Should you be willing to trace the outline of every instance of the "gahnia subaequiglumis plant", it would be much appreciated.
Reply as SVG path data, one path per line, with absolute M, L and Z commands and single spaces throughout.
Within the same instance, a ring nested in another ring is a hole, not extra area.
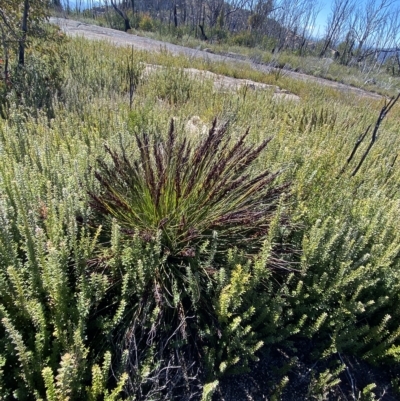
M 174 394 L 187 390 L 193 395 L 200 376 L 207 374 L 212 378 L 215 372 L 204 372 L 201 362 L 209 340 L 218 334 L 223 325 L 231 326 L 231 336 L 237 338 L 236 345 L 227 338 L 223 345 L 238 350 L 237 355 L 245 355 L 238 348 L 259 348 L 254 334 L 240 324 L 232 310 L 239 309 L 241 298 L 251 283 L 235 290 L 240 281 L 249 282 L 248 266 L 243 269 L 228 256 L 230 249 L 236 248 L 241 261 L 244 255 L 256 255 L 267 237 L 271 226 L 283 221 L 279 205 L 288 188 L 288 184 L 275 184 L 278 174 L 267 171 L 256 174 L 252 171 L 253 164 L 270 142 L 270 137 L 256 146 L 246 144 L 247 131 L 234 142 L 226 124 L 219 125 L 215 119 L 208 134 L 196 143 L 177 137 L 173 120 L 166 138 L 136 133 L 137 157 L 105 147 L 111 161 L 98 160 L 95 176 L 101 187 L 90 191 L 90 203 L 101 218 L 111 221 L 111 246 L 105 259 L 111 269 L 125 272 L 123 290 L 123 301 L 114 314 L 122 321 L 117 330 L 121 354 L 127 351 L 126 364 L 129 375 L 128 391 L 138 397 L 155 393 L 168 399 L 174 399 Z M 242 358 L 231 358 L 230 352 L 220 352 L 219 363 L 225 355 L 228 359 L 222 366 L 237 364 Z M 264 270 L 281 262 L 280 257 L 267 257 Z M 227 293 L 237 293 L 236 302 L 220 304 Z M 152 248 L 151 256 L 144 258 L 146 246 Z M 146 377 L 142 375 L 146 365 Z
M 265 171 L 259 174 L 252 174 L 252 164 L 270 142 L 271 138 L 265 139 L 257 146 L 246 145 L 245 140 L 249 133 L 248 129 L 235 144 L 228 132 L 228 123 L 218 126 L 215 119 L 207 136 L 197 144 L 193 144 L 186 138 L 180 140 L 176 137 L 174 123 L 172 119 L 167 139 L 151 138 L 147 133 L 135 135 L 140 154 L 137 159 L 132 159 L 123 152 L 119 154 L 107 147 L 106 150 L 113 160 L 109 166 L 104 160 L 98 160 L 98 168 L 95 175 L 101 186 L 100 194 L 95 191 L 90 192 L 91 205 L 102 214 L 114 218 L 126 233 L 137 230 L 143 238 L 154 238 L 160 230 L 163 251 L 173 257 L 194 256 L 200 243 L 217 235 L 220 251 L 236 246 L 251 252 L 252 248 L 259 249 L 259 240 L 264 238 L 281 196 L 286 192 L 287 184 L 272 186 L 278 174 Z

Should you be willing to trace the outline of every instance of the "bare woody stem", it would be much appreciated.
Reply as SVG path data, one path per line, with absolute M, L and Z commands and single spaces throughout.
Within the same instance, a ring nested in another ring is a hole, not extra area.
M 371 141 L 369 145 L 356 168 L 354 170 L 351 176 L 354 177 L 357 173 L 365 160 L 373 145 L 376 141 L 377 137 L 377 133 L 379 129 L 380 125 L 391 109 L 398 100 L 400 97 L 400 92 L 396 97 L 391 99 L 388 103 L 383 106 L 380 113 L 375 125 L 374 129 L 372 133 Z

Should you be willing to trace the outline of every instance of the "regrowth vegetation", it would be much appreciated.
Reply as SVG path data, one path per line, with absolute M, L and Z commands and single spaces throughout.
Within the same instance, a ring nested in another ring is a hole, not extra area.
M 181 82 L 182 70 L 193 61 L 165 53 L 149 54 L 80 39 L 67 40 L 54 32 L 57 39 L 29 47 L 24 64 L 33 73 L 16 75 L 5 93 L 0 130 L 0 396 L 5 399 L 38 400 L 124 400 L 218 399 L 228 374 L 262 370 L 259 389 L 246 388 L 255 396 L 289 400 L 295 393 L 296 399 L 378 399 L 385 393 L 397 398 L 400 346 L 400 268 L 398 103 L 388 103 L 370 143 L 360 136 L 378 117 L 383 104 L 343 95 L 332 90 L 282 78 L 302 99 L 297 103 L 278 100 L 267 90 L 217 90 L 201 77 Z M 243 67 L 226 64 L 217 66 L 241 77 L 264 78 Z M 142 73 L 144 64 L 163 65 L 169 73 L 156 69 L 146 77 Z M 42 82 L 46 82 L 55 91 L 43 91 Z M 238 398 L 246 395 L 235 388 Z

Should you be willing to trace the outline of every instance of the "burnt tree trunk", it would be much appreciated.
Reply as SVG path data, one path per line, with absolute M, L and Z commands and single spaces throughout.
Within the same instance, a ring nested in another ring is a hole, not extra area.
M 4 72 L 3 70 L 4 77 L 4 81 L 6 85 L 8 81 L 8 76 L 9 75 L 8 71 L 9 61 L 9 55 L 7 43 L 7 39 L 5 33 L 5 32 L 1 24 L 0 23 L 0 28 L 2 37 L 2 41 L 4 57 Z
M 204 29 L 203 25 L 199 24 L 199 27 L 201 31 L 201 39 L 205 41 L 209 40 L 208 39 L 208 38 L 205 33 L 204 30 Z
M 29 9 L 30 3 L 29 5 L 29 0 L 25 0 L 24 2 L 24 6 L 23 15 L 21 26 L 22 36 L 19 42 L 18 65 L 23 66 L 25 62 L 25 45 L 28 28 L 28 19 Z
M 129 19 L 126 14 L 122 10 L 118 8 L 115 2 L 115 0 L 111 0 L 111 4 L 118 15 L 119 15 L 123 18 L 124 22 L 124 29 L 126 33 L 131 27 Z
M 177 11 L 177 7 L 175 3 L 174 8 L 174 25 L 176 29 L 178 26 Z

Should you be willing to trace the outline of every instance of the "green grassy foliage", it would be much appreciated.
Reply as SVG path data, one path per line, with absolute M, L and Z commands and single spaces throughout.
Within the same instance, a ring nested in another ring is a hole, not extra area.
M 366 137 L 349 166 L 345 163 L 359 137 L 378 115 L 381 102 L 344 95 L 336 91 L 282 77 L 280 85 L 302 96 L 299 103 L 273 99 L 270 90 L 216 91 L 208 80 L 182 79 L 181 67 L 196 67 L 265 82 L 272 78 L 243 66 L 217 65 L 170 56 L 166 53 L 150 54 L 114 47 L 105 43 L 75 39 L 52 45 L 65 61 L 43 60 L 43 71 L 56 70 L 57 90 L 45 95 L 51 103 L 24 103 L 11 95 L 0 123 L 0 398 L 64 400 L 173 399 L 185 392 L 200 395 L 205 382 L 204 399 L 209 399 L 220 376 L 248 369 L 249 362 L 278 347 L 294 353 L 301 342 L 310 339 L 314 345 L 310 359 L 340 361 L 327 371 L 313 370 L 309 377 L 309 398 L 325 399 L 329 388 L 340 386 L 342 356 L 352 356 L 376 365 L 388 372 L 400 363 L 399 255 L 400 251 L 398 141 L 398 104 L 381 126 L 377 140 L 355 178 L 351 174 L 370 141 Z M 215 219 L 237 209 L 257 212 L 270 188 L 278 188 L 290 181 L 290 198 L 278 204 L 274 198 L 272 214 L 267 215 L 268 226 L 256 242 L 250 242 L 248 233 L 259 229 L 259 220 L 252 218 L 235 226 L 214 227 Z M 180 238 L 179 223 L 192 206 L 202 236 L 188 244 L 189 224 Z M 221 131 L 220 143 L 206 149 L 212 118 L 230 122 L 228 131 Z M 228 157 L 237 143 L 248 152 L 271 136 L 268 148 L 252 159 Z M 188 183 L 197 165 L 201 171 L 179 208 L 169 206 L 176 200 L 177 182 Z M 203 207 L 202 198 L 213 194 L 202 190 L 210 174 L 214 189 L 227 192 L 222 202 Z M 168 126 L 174 117 L 174 140 L 188 151 L 189 163 L 180 169 L 177 163 L 186 154 L 168 146 Z M 270 171 L 281 171 L 271 184 L 258 188 L 255 177 Z M 284 392 L 290 372 L 285 371 L 270 391 Z M 167 68 L 142 76 L 145 63 L 162 65 Z M 33 87 L 30 99 L 43 98 L 41 83 Z M 193 115 L 202 123 L 194 130 L 187 126 Z M 169 362 L 181 367 L 166 378 Z M 244 178 L 238 192 L 227 184 Z M 364 388 L 365 399 L 373 399 L 374 388 Z M 100 200 L 105 217 L 91 206 Z M 195 255 L 182 253 L 188 245 L 196 247 Z M 157 203 L 157 188 L 165 190 L 162 202 Z M 196 151 L 204 149 L 202 163 L 196 161 Z M 225 161 L 221 174 L 210 173 Z M 150 186 L 150 166 L 157 180 Z M 169 149 L 173 149 L 172 165 L 167 163 Z M 135 90 L 130 100 L 131 80 L 135 81 Z M 257 247 L 248 252 L 247 242 Z M 220 228 L 222 235 L 209 235 Z M 161 224 L 163 217 L 174 218 Z M 399 387 L 393 374 L 393 387 Z M 249 127 L 247 138 L 240 139 Z M 175 177 L 186 174 L 181 182 Z
M 245 138 L 250 134 L 247 130 L 235 143 L 230 137 L 226 123 L 218 128 L 216 119 L 206 136 L 195 145 L 187 138 L 177 139 L 172 119 L 167 140 L 157 139 L 151 140 L 148 134 L 135 134 L 140 156 L 135 158 L 124 152 L 120 154 L 107 148 L 108 153 L 112 160 L 110 167 L 105 161 L 99 160 L 95 175 L 100 184 L 100 194 L 97 189 L 90 192 L 91 206 L 102 214 L 116 219 L 119 225 L 128 232 L 138 230 L 142 237 L 155 238 L 159 231 L 165 252 L 174 257 L 187 253 L 196 254 L 201 243 L 211 239 L 217 234 L 221 253 L 233 247 L 245 247 L 250 254 L 252 249 L 257 249 L 257 241 L 267 232 L 279 198 L 285 190 L 285 186 L 277 187 L 272 185 L 277 175 L 268 171 L 254 175 L 251 171 L 252 164 L 266 147 L 272 138 L 267 138 L 259 145 L 253 148 L 245 145 Z

